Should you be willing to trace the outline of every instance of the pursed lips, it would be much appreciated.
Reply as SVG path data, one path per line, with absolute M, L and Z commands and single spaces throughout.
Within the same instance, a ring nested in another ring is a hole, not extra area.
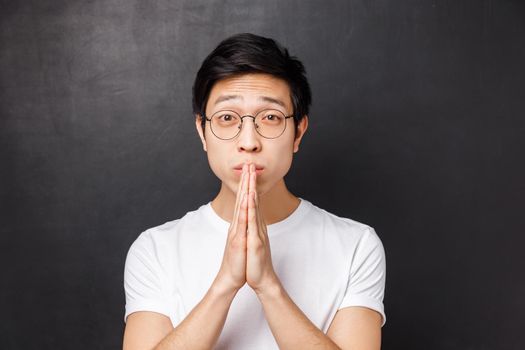
M 240 163 L 234 167 L 234 171 L 239 174 L 242 173 L 242 168 L 244 163 Z M 264 166 L 257 164 L 255 164 L 256 170 L 256 174 L 258 175 L 263 172 L 264 168 Z M 249 162 L 248 164 L 250 164 Z
M 242 170 L 243 164 L 245 163 L 241 163 L 234 167 L 234 169 L 238 170 Z M 256 170 L 260 170 L 264 169 L 264 167 L 260 165 L 256 164 L 255 163 Z

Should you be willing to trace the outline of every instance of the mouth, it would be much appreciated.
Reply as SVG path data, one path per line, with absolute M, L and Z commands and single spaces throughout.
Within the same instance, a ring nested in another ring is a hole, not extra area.
M 233 169 L 235 173 L 240 174 L 242 174 L 243 163 L 240 164 L 236 165 Z M 259 175 L 264 171 L 264 166 L 257 164 L 255 164 L 256 174 Z

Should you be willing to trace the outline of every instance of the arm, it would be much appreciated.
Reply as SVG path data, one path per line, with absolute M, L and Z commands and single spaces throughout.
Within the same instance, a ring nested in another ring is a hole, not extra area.
M 233 221 L 229 231 L 222 263 L 218 274 L 207 293 L 182 322 L 174 330 L 168 317 L 156 312 L 133 312 L 128 317 L 124 337 L 123 347 L 125 350 L 142 349 L 211 349 L 215 345 L 222 330 L 231 304 L 237 292 L 246 282 L 245 272 L 246 268 L 246 231 L 247 219 L 246 214 L 247 200 L 242 201 L 241 194 L 245 192 L 248 185 L 248 177 L 243 174 L 239 186 Z M 156 260 L 148 256 L 152 248 L 138 251 L 137 247 L 129 256 L 126 264 L 125 285 L 133 285 L 125 289 L 130 299 L 152 300 L 158 303 L 162 303 L 162 277 L 150 273 L 160 269 L 151 267 L 156 265 Z M 156 310 L 166 310 L 166 308 L 160 308 Z
M 314 325 L 291 299 L 281 284 L 278 282 L 265 293 L 259 293 L 258 297 L 262 304 L 268 323 L 280 349 L 344 349 L 375 350 L 380 349 L 381 339 L 381 315 L 377 312 L 364 307 L 348 307 L 338 311 L 326 335 Z
M 340 349 L 379 350 L 381 346 L 381 338 L 382 314 L 370 308 L 359 306 L 353 306 L 351 301 L 346 302 L 347 306 L 338 310 L 328 330 L 326 335 L 313 324 L 292 300 L 275 274 L 266 285 L 259 286 L 255 291 L 263 307 L 265 315 L 273 335 L 278 344 L 280 349 Z M 357 291 L 358 286 L 352 285 L 353 290 Z
M 266 227 L 259 211 L 257 196 L 255 192 L 256 184 L 255 180 L 256 174 L 251 174 L 250 179 L 250 192 L 248 209 L 247 282 L 256 293 L 263 307 L 267 321 L 280 349 L 346 349 L 375 350 L 380 348 L 382 314 L 367 307 L 358 307 L 362 305 L 372 305 L 380 309 L 384 287 L 384 252 L 380 241 L 371 228 L 363 237 L 369 238 L 368 244 L 358 252 L 356 262 L 350 272 L 350 282 L 341 306 L 334 319 L 326 335 L 313 324 L 292 300 L 282 285 L 273 268 L 269 242 Z
M 212 349 L 216 342 L 223 328 L 228 312 L 237 290 L 222 288 L 217 284 L 213 284 L 204 297 L 178 326 L 173 329 L 170 319 L 166 316 L 153 312 L 137 312 L 129 315 L 125 329 L 123 349 L 127 350 L 140 349 Z
M 280 349 L 340 349 L 337 345 L 313 324 L 291 299 L 288 295 L 274 271 L 271 259 L 271 254 L 267 229 L 259 210 L 258 199 L 256 192 L 256 178 L 255 165 L 250 165 L 250 174 L 248 203 L 247 262 L 247 270 L 246 274 L 247 282 L 255 292 L 261 303 L 267 320 L 273 335 Z
M 278 280 L 273 286 L 269 288 L 264 292 L 256 293 L 263 307 L 267 321 L 280 349 L 284 350 L 289 349 L 341 349 L 333 341 L 314 325 L 291 299 L 284 288 Z
M 384 321 L 381 313 L 375 310 L 381 310 L 385 278 L 385 267 L 384 252 L 380 241 L 371 228 L 359 250 L 356 254 L 356 264 L 352 267 L 350 281 L 346 295 L 329 328 L 326 336 L 310 321 L 291 299 L 282 285 L 278 277 L 274 274 L 267 286 L 256 290 L 257 295 L 263 306 L 267 320 L 274 336 L 281 349 L 343 349 L 376 350 L 380 349 L 381 343 L 381 328 Z
M 382 318 L 381 314 L 374 310 L 364 307 L 355 306 L 348 307 L 338 310 L 326 334 L 343 349 L 379 350 L 381 346 L 381 328 Z

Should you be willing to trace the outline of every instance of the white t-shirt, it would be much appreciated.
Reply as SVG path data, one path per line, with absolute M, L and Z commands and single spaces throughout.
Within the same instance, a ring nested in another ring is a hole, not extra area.
M 302 198 L 298 208 L 284 220 L 267 226 L 274 269 L 283 286 L 293 301 L 313 323 L 326 334 L 337 310 L 350 306 L 362 306 L 378 311 L 382 316 L 384 325 L 386 320 L 383 303 L 386 273 L 385 255 L 382 243 L 372 227 L 347 218 L 342 218 L 317 207 Z M 210 287 L 220 268 L 224 251 L 229 224 L 215 213 L 210 202 L 178 219 L 144 231 L 131 246 L 126 259 L 124 281 L 126 300 L 125 321 L 129 314 L 138 311 L 154 311 L 168 316 L 175 328 L 202 299 Z M 279 349 L 266 320 L 262 306 L 253 290 L 246 283 L 237 293 L 230 307 L 224 327 L 216 345 L 216 349 Z

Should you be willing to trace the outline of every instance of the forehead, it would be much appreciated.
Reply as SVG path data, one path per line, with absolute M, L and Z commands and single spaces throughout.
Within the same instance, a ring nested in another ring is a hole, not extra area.
M 212 110 L 220 107 L 221 105 L 232 104 L 244 105 L 263 104 L 272 104 L 288 111 L 292 111 L 292 106 L 290 90 L 288 83 L 282 79 L 268 74 L 256 73 L 251 73 L 226 78 L 222 79 L 215 83 L 210 92 L 207 104 L 207 110 Z

